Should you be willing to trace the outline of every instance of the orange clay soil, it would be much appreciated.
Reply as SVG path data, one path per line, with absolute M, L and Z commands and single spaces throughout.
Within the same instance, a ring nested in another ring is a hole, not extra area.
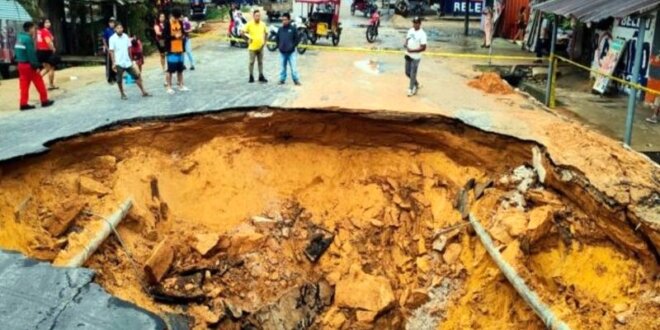
M 469 82 L 468 84 L 470 87 L 482 90 L 489 94 L 509 94 L 513 93 L 513 88 L 496 73 L 494 72 L 486 72 L 481 75 L 477 78 Z
M 471 211 L 489 231 L 505 257 L 555 314 L 575 329 L 658 328 L 660 301 L 656 260 L 649 230 L 635 232 L 627 222 L 607 221 L 588 207 L 600 203 L 558 178 L 542 148 L 523 141 L 483 132 L 444 118 L 389 114 L 360 115 L 344 113 L 261 110 L 253 112 L 228 112 L 166 122 L 138 123 L 57 143 L 44 155 L 2 164 L 0 186 L 0 246 L 57 263 L 79 249 L 102 224 L 100 219 L 112 213 L 129 196 L 135 204 L 118 228 L 124 247 L 112 235 L 84 265 L 97 271 L 96 281 L 116 296 L 156 312 L 191 315 L 193 328 L 238 329 L 249 324 L 254 328 L 401 329 L 544 329 L 543 324 L 500 273 L 457 208 Z M 161 278 L 149 282 L 143 267 L 161 241 L 162 250 L 155 267 L 163 270 Z M 545 171 L 532 168 L 532 148 L 539 148 Z

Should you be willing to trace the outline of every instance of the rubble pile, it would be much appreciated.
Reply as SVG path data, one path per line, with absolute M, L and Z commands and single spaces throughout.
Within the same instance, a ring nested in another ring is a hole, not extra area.
M 500 77 L 498 73 L 494 72 L 485 72 L 477 78 L 469 82 L 468 85 L 473 88 L 481 90 L 489 94 L 497 94 L 504 95 L 513 93 L 513 88 L 505 81 Z

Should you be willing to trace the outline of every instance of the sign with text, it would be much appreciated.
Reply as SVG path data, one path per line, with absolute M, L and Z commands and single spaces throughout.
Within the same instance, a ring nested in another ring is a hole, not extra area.
M 638 30 L 640 21 L 639 17 L 629 16 L 623 18 L 619 20 L 619 26 L 622 27 L 628 28 L 632 28 Z M 649 19 L 646 20 L 645 28 L 647 31 L 651 29 L 652 23 L 653 21 Z
M 471 16 L 480 16 L 482 13 L 484 8 L 481 0 L 445 0 L 444 2 L 443 9 L 445 14 L 462 15 L 466 14 L 465 13 L 468 9 Z
M 618 64 L 627 41 L 619 39 L 615 39 L 611 40 L 609 50 L 606 56 L 602 59 L 601 64 L 599 71 L 604 74 L 612 75 Z M 602 94 L 606 92 L 610 82 L 610 78 L 600 75 L 598 75 L 593 89 L 598 92 Z

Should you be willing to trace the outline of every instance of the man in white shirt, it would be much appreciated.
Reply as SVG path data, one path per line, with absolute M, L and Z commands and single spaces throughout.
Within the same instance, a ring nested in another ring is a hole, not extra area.
M 409 97 L 417 94 L 420 85 L 417 79 L 417 73 L 422 53 L 426 50 L 427 44 L 427 37 L 425 32 L 421 28 L 421 18 L 416 16 L 413 20 L 413 28 L 410 29 L 407 34 L 404 46 L 406 49 L 405 62 L 406 60 L 405 69 L 406 76 L 410 79 L 408 94 Z
M 115 34 L 109 38 L 109 51 L 112 70 L 117 73 L 117 83 L 121 96 L 121 100 L 126 100 L 127 97 L 123 89 L 123 73 L 126 72 L 134 79 L 141 92 L 143 97 L 152 96 L 144 90 L 140 74 L 133 65 L 129 50 L 131 43 L 130 39 L 127 35 L 123 33 L 123 27 L 121 23 L 116 22 L 115 29 Z

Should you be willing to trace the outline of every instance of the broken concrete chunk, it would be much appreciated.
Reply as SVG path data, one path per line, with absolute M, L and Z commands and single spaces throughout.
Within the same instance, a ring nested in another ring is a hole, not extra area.
M 191 305 L 188 310 L 189 313 L 198 317 L 207 324 L 214 324 L 219 322 L 221 316 L 216 313 L 211 312 L 208 306 L 202 305 Z
M 430 258 L 427 256 L 421 256 L 416 259 L 416 264 L 418 271 L 424 274 L 428 273 L 431 269 L 430 262 Z
M 243 309 L 232 302 L 228 300 L 224 300 L 224 304 L 228 313 L 226 314 L 228 315 L 234 319 L 240 319 L 243 315 L 244 314 Z
M 418 289 L 414 290 L 409 294 L 405 303 L 405 307 L 406 307 L 411 310 L 414 310 L 426 303 L 430 300 L 430 298 L 427 293 L 426 290 L 422 289 Z
M 200 272 L 189 275 L 169 277 L 152 287 L 151 293 L 155 300 L 170 303 L 183 304 L 191 302 L 200 302 L 205 299 L 205 295 L 202 289 L 203 279 L 204 275 Z
M 476 184 L 474 188 L 475 199 L 480 199 L 483 195 L 486 189 L 491 187 L 494 183 L 492 179 L 488 179 L 487 181 L 480 183 Z
M 79 185 L 79 193 L 89 195 L 96 195 L 97 197 L 101 197 L 109 194 L 112 192 L 106 186 L 99 182 L 93 179 L 83 176 L 81 176 L 78 181 Z
M 246 329 L 252 327 L 259 329 L 307 329 L 313 324 L 317 316 L 324 310 L 327 305 L 323 301 L 319 283 L 306 283 L 298 287 L 291 288 L 275 302 L 266 305 L 260 308 L 248 318 L 248 320 L 242 325 L 242 329 Z M 327 292 L 331 295 L 333 292 Z
M 358 310 L 357 312 L 356 310 L 356 318 L 358 322 L 366 323 L 369 324 L 373 323 L 375 319 L 378 314 L 377 312 L 367 311 Z
M 443 253 L 443 258 L 444 262 L 448 264 L 452 264 L 457 261 L 460 255 L 462 248 L 462 246 L 458 243 L 450 243 L 446 248 L 446 250 L 444 254 Z
M 446 236 L 444 234 L 440 234 L 433 242 L 433 247 L 432 245 L 433 250 L 437 251 L 438 252 L 442 252 L 444 249 L 448 240 Z
M 263 225 L 273 225 L 277 223 L 277 220 L 266 217 L 260 216 L 253 216 L 251 219 L 253 224 L 256 226 Z
M 255 227 L 248 223 L 243 223 L 230 232 L 226 237 L 221 238 L 220 246 L 226 246 L 229 253 L 233 255 L 240 255 L 252 252 L 260 248 L 264 244 L 266 239 L 264 235 L 256 231 Z
M 316 262 L 330 246 L 335 236 L 324 230 L 320 230 L 313 234 L 307 246 L 304 251 L 305 256 L 312 262 Z
M 116 166 L 117 160 L 115 156 L 109 155 L 105 155 L 101 156 L 97 156 L 91 160 L 90 167 L 98 171 L 106 171 L 113 172 L 116 170 Z
M 383 222 L 376 219 L 371 219 L 369 223 L 375 227 L 380 228 L 384 226 L 384 224 Z
M 395 300 L 391 285 L 388 279 L 384 277 L 369 275 L 360 270 L 348 275 L 338 281 L 335 290 L 335 302 L 337 306 L 364 310 L 378 313 L 392 306 Z
M 181 173 L 186 174 L 188 174 L 192 172 L 198 165 L 199 164 L 195 161 L 191 160 L 185 160 L 182 164 L 180 169 Z
M 426 163 L 422 163 L 421 168 L 422 176 L 427 178 L 431 178 L 434 176 L 434 172 L 432 167 L 428 164 Z
M 174 249 L 167 239 L 164 239 L 155 247 L 151 255 L 144 265 L 144 270 L 149 283 L 154 284 L 159 283 L 169 270 L 174 259 Z
M 322 324 L 329 329 L 340 329 L 347 320 L 346 316 L 336 307 L 332 307 L 325 315 L 322 321 Z
M 59 208 L 53 212 L 54 219 L 46 227 L 47 231 L 53 236 L 57 237 L 63 234 L 70 228 L 73 223 L 83 210 L 84 206 L 83 204 L 73 203 L 66 203 Z
M 203 256 L 204 256 L 212 249 L 217 246 L 219 239 L 219 235 L 214 233 L 204 233 L 200 234 L 195 234 L 194 239 L 195 237 L 195 243 L 192 247 Z

